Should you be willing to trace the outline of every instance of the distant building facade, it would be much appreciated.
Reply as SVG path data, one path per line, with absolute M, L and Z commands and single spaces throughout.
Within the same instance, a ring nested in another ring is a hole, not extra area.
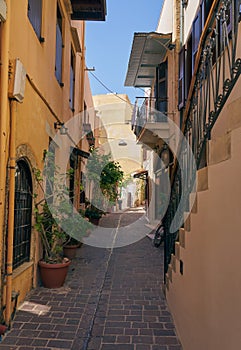
M 142 166 L 142 153 L 141 146 L 137 145 L 135 137 L 131 130 L 131 120 L 133 107 L 127 95 L 123 94 L 116 94 L 99 95 L 94 95 L 93 99 L 96 112 L 100 119 L 100 126 L 99 145 L 100 149 L 106 154 L 110 153 L 113 160 L 119 162 L 120 165 L 126 176 L 130 176 L 131 181 L 126 187 L 122 189 L 122 197 L 121 195 L 122 202 L 121 207 L 123 209 L 127 207 L 134 206 L 138 197 L 135 181 L 131 174 L 133 173 Z

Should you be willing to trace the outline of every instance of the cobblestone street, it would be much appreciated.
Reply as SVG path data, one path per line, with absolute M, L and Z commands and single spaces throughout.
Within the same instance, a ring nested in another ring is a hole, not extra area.
M 72 262 L 66 283 L 62 288 L 53 290 L 40 287 L 32 291 L 27 299 L 18 310 L 11 328 L 0 344 L 1 349 L 31 350 L 35 349 L 42 350 L 58 349 L 93 350 L 182 350 L 181 346 L 176 334 L 162 289 L 163 271 L 163 248 L 154 248 L 149 238 L 145 237 L 137 242 L 124 247 L 111 249 L 93 247 L 84 244 L 78 251 L 77 256 Z M 118 233 L 118 227 L 125 227 L 126 231 L 130 222 L 141 220 L 143 212 L 136 210 L 110 214 L 103 218 L 100 225 L 106 227 L 112 227 Z

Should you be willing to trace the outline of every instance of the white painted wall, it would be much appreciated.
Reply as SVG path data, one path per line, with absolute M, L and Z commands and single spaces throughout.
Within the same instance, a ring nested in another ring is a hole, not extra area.
M 192 27 L 192 23 L 196 15 L 200 2 L 200 0 L 189 0 L 188 3 L 187 7 L 184 10 L 184 44 L 187 40 L 187 39 Z
M 173 32 L 173 1 L 175 0 L 164 0 L 163 6 L 162 9 L 159 20 L 156 31 L 159 33 L 163 33 L 164 34 Z

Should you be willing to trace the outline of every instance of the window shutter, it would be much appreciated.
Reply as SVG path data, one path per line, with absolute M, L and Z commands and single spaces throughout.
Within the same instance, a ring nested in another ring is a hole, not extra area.
M 70 67 L 70 108 L 73 109 L 74 107 L 74 95 L 73 97 L 74 93 L 74 73 L 72 65 Z
M 75 82 L 74 65 L 74 56 L 72 51 L 71 49 L 71 54 L 70 71 L 70 97 L 69 101 L 70 103 L 70 107 L 73 111 L 74 107 L 74 86 Z
M 28 0 L 28 17 L 33 27 L 33 28 L 39 39 L 41 38 L 41 33 L 42 15 L 42 0 Z
M 186 47 L 185 60 L 185 67 L 184 71 L 185 75 L 185 82 L 184 86 L 185 90 L 185 99 L 187 99 L 189 91 L 190 85 L 192 78 L 192 35 L 190 35 L 187 41 Z
M 60 85 L 62 82 L 62 50 L 63 46 L 62 33 L 62 17 L 60 13 L 59 9 L 57 9 L 57 13 L 56 30 L 56 58 L 55 69 L 55 73 L 57 80 L 59 83 Z
M 183 47 L 180 52 L 179 55 L 179 74 L 178 93 L 178 105 L 179 109 L 183 108 L 185 103 L 185 47 Z
M 163 113 L 167 113 L 167 69 L 168 65 L 166 61 L 158 65 L 156 72 L 156 89 L 155 93 L 156 103 L 156 109 L 161 112 Z M 163 121 L 161 120 L 156 120 L 159 121 Z
M 201 35 L 201 11 L 199 11 L 197 17 L 194 19 L 192 33 L 192 72 L 194 71 L 195 61 L 196 56 Z

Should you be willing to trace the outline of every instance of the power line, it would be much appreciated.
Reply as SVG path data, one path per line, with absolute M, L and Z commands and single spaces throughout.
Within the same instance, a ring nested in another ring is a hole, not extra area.
M 121 97 L 116 93 L 114 92 L 105 85 L 92 71 L 89 71 L 90 74 L 104 87 L 107 91 L 111 93 L 118 98 L 123 101 L 130 104 L 132 106 L 134 106 L 134 104 L 133 104 L 130 102 L 129 102 Z

